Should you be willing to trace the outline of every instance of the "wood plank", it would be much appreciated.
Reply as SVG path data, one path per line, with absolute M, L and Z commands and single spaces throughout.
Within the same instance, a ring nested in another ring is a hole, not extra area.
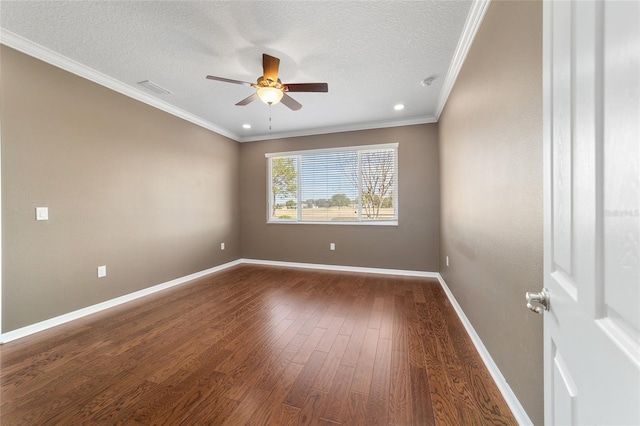
M 225 397 L 238 401 L 243 401 L 244 396 L 252 389 L 257 386 L 262 377 L 258 372 L 266 371 L 270 365 L 276 365 L 283 352 L 276 349 L 270 348 L 269 350 L 255 353 L 255 357 L 242 372 L 241 375 L 234 375 L 233 383 L 225 393 Z M 283 369 L 288 363 L 283 363 Z
M 444 422 L 448 419 L 457 418 L 457 410 L 455 406 L 455 398 L 452 389 L 449 385 L 446 373 L 446 368 L 439 356 L 440 351 L 437 334 L 441 332 L 437 327 L 432 325 L 432 321 L 430 308 L 432 307 L 434 302 L 430 301 L 425 305 L 420 307 L 421 312 L 420 321 L 426 329 L 425 336 L 426 340 L 423 346 L 427 371 L 429 371 L 429 381 L 430 395 L 435 418 L 438 424 Z
M 358 309 L 355 303 L 348 310 L 347 308 L 347 313 L 345 317 L 342 325 L 340 329 L 339 334 L 348 335 L 350 336 L 353 332 L 354 328 L 355 328 L 358 316 Z
M 268 391 L 263 390 L 256 388 L 252 388 L 247 392 L 242 400 L 222 424 L 224 426 L 244 425 L 252 418 L 254 413 L 266 399 L 270 395 Z
M 277 411 L 283 403 L 293 384 L 304 367 L 302 364 L 290 363 L 279 377 L 268 397 L 263 401 L 247 424 L 250 425 L 261 425 L 270 424 L 279 419 L 273 416 L 278 416 Z
M 392 341 L 393 345 L 392 349 L 395 351 L 406 352 L 407 350 L 406 328 L 406 324 L 405 301 L 404 296 L 395 295 L 394 298 L 393 323 L 393 336 Z
M 368 317 L 362 313 L 357 318 L 357 319 L 346 350 L 342 358 L 341 364 L 347 366 L 356 367 L 359 359 L 362 346 L 364 342 L 367 331 Z
M 384 424 L 377 422 L 371 422 L 372 419 L 367 417 L 367 396 L 357 392 L 350 392 L 348 400 L 348 409 L 345 424 L 350 425 L 362 426 Z
M 328 352 L 330 349 L 339 333 L 345 318 L 336 316 L 332 317 L 330 322 L 326 328 L 326 331 L 323 335 L 316 348 L 316 350 Z
M 312 385 L 318 374 L 326 358 L 327 354 L 326 352 L 314 351 L 293 384 L 284 402 L 286 404 L 294 407 L 301 408 L 311 391 Z
M 319 425 L 320 416 L 319 411 L 327 394 L 328 393 L 312 389 L 302 407 L 298 420 L 300 425 Z
M 388 295 L 385 299 L 384 304 L 382 311 L 380 329 L 380 338 L 387 339 L 393 339 L 393 330 L 394 308 L 394 300 L 392 295 Z
M 315 350 L 321 339 L 327 330 L 322 328 L 315 328 L 308 336 L 300 348 L 292 359 L 292 363 L 293 362 L 304 364 L 308 361 L 311 355 Z M 298 333 L 303 335 L 303 333 Z
M 351 391 L 369 395 L 373 372 L 374 364 L 379 337 L 379 330 L 375 329 L 367 329 L 361 351 L 358 360 L 351 387 Z
M 371 313 L 368 325 L 368 328 L 378 329 L 379 330 L 381 326 L 382 320 L 382 310 L 373 310 Z
M 320 308 L 315 310 L 312 315 L 304 324 L 298 332 L 300 334 L 309 335 L 318 325 L 320 321 L 323 317 L 327 309 L 327 306 L 323 306 Z
M 189 413 L 184 413 L 181 420 L 178 424 L 182 426 L 199 425 L 219 425 L 228 419 L 231 419 L 232 414 L 239 404 L 238 402 L 221 396 L 219 392 L 215 392 L 207 397 L 203 396 L 200 401 Z
M 431 306 L 430 314 L 434 320 L 432 327 L 437 330 L 434 334 L 436 341 L 432 343 L 438 351 L 438 356 L 446 374 L 448 387 L 449 387 L 457 405 L 465 405 L 467 409 L 476 409 L 470 387 L 470 383 L 466 380 L 460 360 L 454 349 L 445 319 L 443 318 L 441 310 L 435 306 Z
M 275 407 L 274 412 L 271 418 L 265 423 L 274 426 L 293 426 L 299 424 L 299 419 L 301 410 L 298 408 L 290 406 L 285 404 L 281 404 Z
M 379 339 L 377 347 L 367 407 L 365 411 L 368 425 L 383 424 L 385 425 L 389 423 L 390 389 L 392 345 L 391 339 Z
M 348 344 L 350 337 L 345 335 L 338 335 L 335 340 L 321 369 L 312 387 L 314 389 L 326 392 L 330 390 L 342 358 Z
M 273 347 L 278 348 L 285 348 L 302 327 L 304 324 L 311 316 L 309 313 L 302 312 L 296 317 L 294 321 L 285 331 L 278 339 L 273 345 Z M 288 316 L 287 319 L 291 319 Z
M 341 304 L 341 301 L 335 301 L 330 303 L 330 306 L 328 307 L 320 321 L 318 322 L 317 327 L 322 328 L 328 328 L 335 317 L 341 317 L 344 321 L 344 317 L 339 312 L 339 308 Z
M 422 425 L 432 425 L 436 424 L 434 416 L 427 374 L 425 368 L 409 366 L 411 389 L 412 402 L 411 400 L 413 422 Z
M 280 376 L 286 369 L 295 355 L 308 336 L 300 335 L 295 335 L 294 337 L 273 362 L 268 365 L 268 367 L 259 372 L 259 377 L 255 383 L 255 387 L 266 390 L 271 390 Z
M 392 350 L 391 363 L 390 391 L 389 394 L 389 424 L 396 425 L 409 425 L 412 423 L 411 390 L 408 357 L 407 353 Z
M 333 380 L 331 389 L 320 410 L 319 409 L 320 418 L 338 423 L 342 423 L 346 421 L 348 414 L 348 402 L 351 384 L 355 370 L 355 367 L 340 365 Z

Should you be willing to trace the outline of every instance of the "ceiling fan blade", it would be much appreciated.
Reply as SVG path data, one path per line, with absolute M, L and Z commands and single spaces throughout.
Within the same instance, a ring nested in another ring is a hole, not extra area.
M 208 79 L 225 82 L 231 83 L 244 85 L 253 86 L 253 84 L 252 83 L 236 80 L 220 77 L 208 75 L 205 77 Z
M 257 99 L 258 99 L 257 93 L 255 93 L 250 96 L 236 103 L 236 106 L 243 106 L 248 104 L 252 102 Z
M 279 64 L 280 60 L 277 58 L 263 53 L 263 75 L 264 79 L 273 80 L 271 81 L 278 82 L 278 76 Z
M 296 84 L 285 84 L 286 89 L 285 90 L 289 92 L 328 92 L 328 83 L 298 83 Z
M 284 93 L 282 98 L 281 101 L 283 104 L 289 108 L 294 111 L 300 110 L 302 107 L 302 105 L 294 99 L 285 93 Z

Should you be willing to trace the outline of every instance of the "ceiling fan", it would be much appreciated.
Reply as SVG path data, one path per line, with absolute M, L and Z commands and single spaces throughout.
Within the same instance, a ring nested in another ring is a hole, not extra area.
M 220 77 L 207 75 L 207 79 L 231 83 L 251 86 L 257 89 L 256 93 L 236 103 L 236 106 L 244 106 L 258 99 L 267 104 L 272 105 L 282 101 L 283 104 L 292 110 L 296 111 L 302 108 L 302 105 L 287 94 L 287 92 L 328 92 L 328 83 L 296 83 L 290 84 L 282 83 L 278 76 L 279 65 L 280 59 L 263 53 L 263 76 L 257 79 L 257 83 L 252 83 Z

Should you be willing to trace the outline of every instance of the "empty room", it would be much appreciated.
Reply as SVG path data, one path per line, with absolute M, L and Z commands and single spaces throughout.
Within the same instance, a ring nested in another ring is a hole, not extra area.
M 183 425 L 640 425 L 640 3 L 623 1 L 460 0 L 452 1 L 0 1 L 0 168 L 1 178 L 0 337 L 0 423 L 4 425 L 94 424 Z

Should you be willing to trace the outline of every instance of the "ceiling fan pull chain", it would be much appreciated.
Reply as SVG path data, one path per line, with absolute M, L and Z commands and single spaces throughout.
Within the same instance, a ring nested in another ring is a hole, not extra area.
M 269 105 L 269 128 L 270 132 L 272 130 L 271 125 L 272 120 L 271 111 L 271 103 L 267 104 Z

